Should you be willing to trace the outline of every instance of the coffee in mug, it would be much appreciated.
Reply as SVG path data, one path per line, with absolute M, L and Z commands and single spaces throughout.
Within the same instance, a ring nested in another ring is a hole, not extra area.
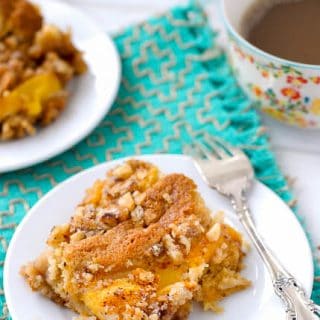
M 242 19 L 241 26 L 241 32 L 243 37 L 252 44 L 262 50 L 278 57 L 296 62 L 316 65 L 320 65 L 320 43 L 319 39 L 320 31 L 320 0 L 257 0 L 248 8 Z

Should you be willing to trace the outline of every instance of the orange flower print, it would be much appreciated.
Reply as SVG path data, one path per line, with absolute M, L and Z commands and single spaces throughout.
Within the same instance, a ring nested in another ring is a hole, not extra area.
M 243 51 L 242 50 L 241 48 L 234 44 L 233 43 L 233 48 L 235 52 L 239 55 L 242 60 L 248 60 L 249 62 L 253 64 L 254 62 L 255 61 L 253 56 Z
M 320 77 L 318 76 L 316 77 L 311 77 L 311 81 L 315 84 L 320 84 Z
M 241 50 L 240 48 L 235 45 L 234 44 L 234 49 L 237 54 L 242 58 L 240 59 L 245 59 L 245 55 Z
M 264 78 L 269 78 L 269 72 L 265 70 L 263 70 L 262 69 L 261 74 Z
M 263 111 L 270 116 L 280 121 L 286 121 L 286 117 L 285 113 L 270 106 L 271 107 L 267 106 L 266 107 L 262 107 L 262 111 Z
M 288 75 L 290 76 L 287 76 L 287 83 L 299 86 L 304 84 L 308 83 L 308 80 L 300 76 L 296 77 L 292 76 Z
M 287 76 L 287 83 L 290 83 L 291 84 L 293 80 L 293 76 Z
M 304 84 L 308 83 L 308 80 L 300 76 L 296 78 L 296 79 L 299 83 Z
M 261 89 L 262 88 L 256 85 L 253 85 L 252 88 L 252 92 L 253 92 L 255 96 L 260 97 L 263 95 L 263 90 Z
M 299 99 L 301 96 L 299 92 L 295 89 L 287 87 L 288 88 L 285 88 L 281 89 L 281 92 L 284 96 L 289 98 L 295 100 Z

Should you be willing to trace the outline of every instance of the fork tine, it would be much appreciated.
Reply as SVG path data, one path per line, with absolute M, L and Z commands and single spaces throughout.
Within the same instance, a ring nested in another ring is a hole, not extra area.
M 206 155 L 193 143 L 190 144 L 185 146 L 184 150 L 186 154 L 195 159 L 202 159 Z
M 222 147 L 230 153 L 230 155 L 244 155 L 244 152 L 239 148 L 232 146 L 231 144 L 220 138 L 211 136 L 208 136 L 208 141 L 212 142 L 216 144 L 218 143 L 220 146 L 221 149 Z M 229 154 L 228 157 L 230 157 Z
M 202 142 L 195 141 L 186 147 L 185 150 L 188 149 L 187 152 L 191 157 L 196 157 L 194 158 L 202 159 L 217 160 L 218 158 L 217 154 L 213 152 L 215 151 L 214 150 L 210 150 L 207 146 L 201 143 Z
M 217 149 L 211 147 L 211 148 L 212 149 L 208 148 L 207 144 L 199 142 L 195 142 L 195 143 L 200 150 L 205 154 L 207 158 L 213 161 L 214 160 L 219 160 L 219 153 L 215 150 Z
M 245 154 L 240 148 L 234 147 L 230 145 L 227 145 L 227 147 L 231 154 L 232 153 L 233 155 L 237 155 L 241 156 L 240 155 L 244 156 Z
M 205 154 L 208 159 L 215 159 L 217 158 L 215 153 L 213 153 L 215 152 L 211 150 L 204 144 L 199 142 L 195 142 L 195 143 L 200 150 Z
M 226 159 L 231 157 L 231 155 L 227 153 L 227 152 L 222 144 L 219 143 L 213 139 L 207 139 L 207 142 L 208 144 L 221 159 Z

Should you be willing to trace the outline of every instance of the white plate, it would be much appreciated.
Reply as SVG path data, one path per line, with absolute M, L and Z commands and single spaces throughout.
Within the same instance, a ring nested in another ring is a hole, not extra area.
M 115 47 L 109 36 L 97 27 L 96 23 L 81 12 L 62 2 L 43 0 L 32 0 L 40 6 L 45 19 L 45 23 L 52 23 L 65 30 L 71 28 L 74 42 L 78 48 L 82 50 L 89 69 L 87 73 L 73 80 L 70 85 L 70 99 L 65 110 L 56 121 L 47 127 L 39 130 L 36 135 L 19 140 L 7 142 L 0 142 L 0 172 L 5 172 L 29 166 L 48 159 L 66 150 L 81 140 L 93 130 L 108 112 L 116 96 L 119 87 L 121 70 L 119 56 Z
M 19 274 L 19 270 L 22 265 L 38 256 L 45 247 L 45 241 L 51 229 L 54 225 L 65 223 L 73 213 L 75 207 L 83 197 L 85 189 L 92 185 L 95 180 L 104 177 L 106 171 L 122 160 L 105 163 L 80 173 L 69 179 L 51 191 L 32 208 L 15 233 L 9 247 L 5 264 L 4 277 L 5 294 L 10 312 L 13 320 L 71 320 L 73 313 L 54 304 L 37 293 L 33 293 Z M 269 245 L 274 251 L 282 262 L 303 285 L 310 295 L 313 281 L 313 268 L 311 252 L 303 230 L 291 211 L 275 194 L 259 182 L 255 182 L 250 197 L 250 205 L 258 228 Z M 241 319 L 252 320 L 284 320 L 284 311 L 279 299 L 274 295 L 268 274 L 259 257 L 256 250 L 252 249 L 245 260 L 246 268 L 243 273 L 248 279 L 252 280 L 253 286 L 249 289 L 231 296 L 224 300 L 222 305 L 225 309 L 224 313 L 214 316 L 209 312 L 203 312 L 196 306 L 189 319 L 196 320 L 222 319 L 227 320 Z M 186 156 L 170 155 L 154 155 L 138 157 L 156 164 L 164 173 L 181 172 L 192 178 L 197 184 L 201 194 L 212 211 L 224 210 L 229 223 L 235 226 L 238 230 L 243 231 L 236 219 L 228 202 L 204 183 L 190 159 Z

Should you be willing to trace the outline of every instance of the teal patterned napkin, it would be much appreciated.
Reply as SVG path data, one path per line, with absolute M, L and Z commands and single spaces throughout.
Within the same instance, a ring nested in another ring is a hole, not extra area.
M 114 38 L 122 58 L 123 72 L 121 86 L 118 97 L 111 111 L 89 137 L 70 150 L 51 160 L 36 166 L 16 172 L 0 175 L 0 275 L 1 279 L 6 250 L 15 228 L 29 209 L 46 193 L 59 183 L 82 170 L 107 160 L 135 154 L 168 153 L 183 153 L 183 146 L 194 139 L 203 140 L 212 135 L 217 135 L 242 148 L 249 156 L 254 166 L 258 178 L 273 190 L 290 205 L 294 203 L 292 195 L 270 149 L 268 138 L 256 112 L 251 106 L 250 102 L 239 88 L 224 54 L 216 45 L 216 34 L 209 28 L 203 10 L 194 4 L 184 8 L 176 8 L 160 16 L 128 29 Z M 0 288 L 0 319 L 9 319 L 2 288 Z M 313 298 L 319 302 L 319 282 L 315 287 Z M 316 274 L 320 273 L 317 267 Z

